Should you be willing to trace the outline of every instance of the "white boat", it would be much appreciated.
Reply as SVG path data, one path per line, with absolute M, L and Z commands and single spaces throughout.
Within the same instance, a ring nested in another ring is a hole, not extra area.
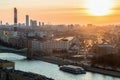
M 60 66 L 60 70 L 67 72 L 68 72 L 75 74 L 85 74 L 86 72 L 84 69 L 84 68 L 78 66 L 68 65 L 62 65 L 64 66 Z

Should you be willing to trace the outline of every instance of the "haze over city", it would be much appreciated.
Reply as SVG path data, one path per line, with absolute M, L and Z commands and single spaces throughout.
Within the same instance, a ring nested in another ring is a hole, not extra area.
M 89 24 L 87 23 L 96 24 L 100 24 L 98 25 L 105 24 L 118 24 L 120 20 L 120 18 L 118 18 L 120 15 L 120 7 L 119 0 L 70 0 L 50 0 L 52 1 L 46 0 L 1 0 L 0 3 L 1 6 L 0 11 L 0 18 L 2 19 L 3 23 L 10 22 L 8 23 L 13 23 L 12 18 L 13 20 L 13 7 L 17 7 L 19 9 L 18 20 L 20 22 L 24 22 L 24 16 L 25 14 L 29 14 L 31 18 L 35 19 L 40 21 L 41 20 L 47 23 L 56 24 Z M 96 3 L 97 1 L 97 5 Z M 92 11 L 93 10 L 95 11 Z M 97 11 L 98 10 L 100 11 Z
M 120 7 L 119 0 L 1 0 L 0 3 L 0 61 L 0 80 L 97 80 L 120 80 L 120 21 Z

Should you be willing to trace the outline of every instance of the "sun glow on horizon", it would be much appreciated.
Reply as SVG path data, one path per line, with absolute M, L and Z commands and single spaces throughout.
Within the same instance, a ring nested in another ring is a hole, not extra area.
M 111 10 L 109 10 L 113 7 L 112 0 L 88 0 L 87 8 L 88 8 L 90 14 L 97 16 L 102 16 L 110 14 Z

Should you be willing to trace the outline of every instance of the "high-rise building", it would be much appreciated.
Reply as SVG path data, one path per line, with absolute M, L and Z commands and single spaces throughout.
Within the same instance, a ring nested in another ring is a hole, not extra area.
M 30 26 L 33 27 L 37 27 L 37 21 L 35 20 L 30 20 Z
M 37 27 L 37 21 L 35 19 L 33 22 L 33 26 L 36 27 Z
M 44 26 L 44 22 L 42 22 L 42 26 Z
M 41 22 L 39 22 L 39 26 L 41 26 Z
M 31 18 L 30 23 L 30 27 L 32 27 L 32 22 L 33 20 Z
M 0 25 L 2 25 L 2 21 L 0 21 Z
M 26 15 L 26 27 L 29 27 L 29 15 Z

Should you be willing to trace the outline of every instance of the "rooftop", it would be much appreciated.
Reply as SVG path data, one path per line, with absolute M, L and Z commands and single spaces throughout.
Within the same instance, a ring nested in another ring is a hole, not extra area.
M 98 47 L 113 47 L 113 45 L 109 44 L 98 44 Z
M 66 41 L 70 41 L 75 37 L 60 37 L 62 38 L 57 38 L 53 40 L 60 41 L 61 40 Z

